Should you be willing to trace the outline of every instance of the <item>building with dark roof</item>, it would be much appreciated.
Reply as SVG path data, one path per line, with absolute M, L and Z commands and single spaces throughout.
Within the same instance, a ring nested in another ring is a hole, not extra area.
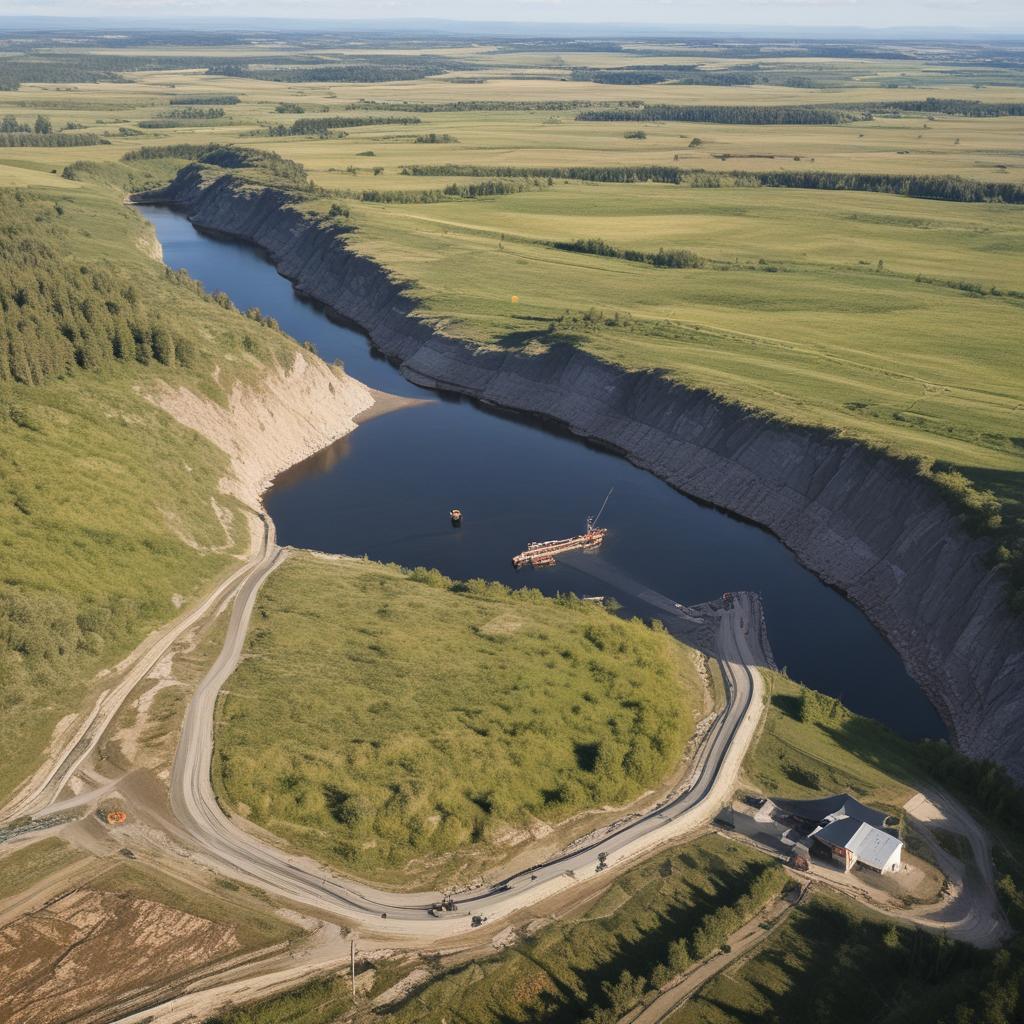
M 811 825 L 821 824 L 826 818 L 843 817 L 853 818 L 879 829 L 884 829 L 890 817 L 884 813 L 868 807 L 847 794 L 838 795 L 809 800 L 799 800 L 773 799 L 773 805 L 785 814 Z
M 806 831 L 809 844 L 825 851 L 847 871 L 860 862 L 882 874 L 900 869 L 903 844 L 895 833 L 885 829 L 890 816 L 866 806 L 847 794 L 810 800 L 773 800 L 774 807 L 784 815 L 794 820 Z

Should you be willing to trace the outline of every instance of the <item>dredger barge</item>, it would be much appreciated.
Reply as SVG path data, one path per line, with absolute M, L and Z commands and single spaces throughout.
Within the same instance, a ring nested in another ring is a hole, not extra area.
M 584 534 L 564 539 L 530 543 L 526 550 L 514 556 L 512 560 L 513 566 L 518 569 L 528 565 L 538 567 L 554 565 L 558 555 L 577 550 L 595 550 L 600 547 L 607 532 L 606 528 L 595 528 L 591 527 Z
M 557 556 L 573 551 L 593 551 L 600 548 L 608 531 L 604 528 L 597 527 L 597 522 L 604 510 L 612 491 L 610 490 L 597 516 L 587 518 L 585 532 L 573 537 L 557 540 L 534 542 L 529 543 L 526 550 L 514 556 L 512 562 L 514 568 L 519 569 L 525 566 L 542 567 L 556 564 Z

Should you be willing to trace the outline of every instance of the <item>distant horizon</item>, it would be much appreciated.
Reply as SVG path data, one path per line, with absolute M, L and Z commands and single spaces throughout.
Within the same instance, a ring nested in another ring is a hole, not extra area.
M 36 4 L 20 3 L 21 12 L 0 11 L 0 33 L 43 31 L 136 31 L 141 30 L 231 32 L 357 32 L 398 33 L 411 31 L 443 37 L 504 36 L 674 38 L 721 36 L 802 39 L 869 39 L 873 42 L 957 42 L 967 36 L 973 41 L 1024 42 L 1024 19 L 1011 7 L 1017 22 L 998 26 L 975 20 L 972 24 L 954 23 L 922 25 L 897 21 L 891 24 L 864 23 L 834 24 L 818 21 L 761 22 L 757 21 L 625 21 L 579 18 L 560 20 L 537 17 L 499 20 L 393 15 L 341 18 L 310 15 L 292 18 L 273 14 L 208 15 L 189 11 L 190 0 L 180 0 L 180 12 L 159 14 L 139 13 L 147 4 L 110 0 L 104 12 L 85 16 L 61 13 L 22 13 Z M 902 9 L 927 7 L 935 10 L 956 7 L 977 10 L 982 4 L 953 4 L 940 0 L 912 0 L 887 6 Z M 858 0 L 847 3 L 817 3 L 813 0 L 789 0 L 789 6 L 814 10 L 857 7 Z M 760 6 L 759 0 L 734 0 L 732 8 Z M 635 7 L 666 6 L 661 0 L 653 0 Z M 540 7 L 545 3 L 524 0 L 523 6 Z M 551 8 L 561 10 L 560 0 L 553 0 Z M 709 6 L 702 0 L 693 6 Z M 601 1 L 591 5 L 600 9 Z

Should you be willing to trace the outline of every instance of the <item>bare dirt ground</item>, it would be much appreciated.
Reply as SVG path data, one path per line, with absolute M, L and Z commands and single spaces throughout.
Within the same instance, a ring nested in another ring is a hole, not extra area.
M 21 917 L 0 930 L 0 1017 L 24 1024 L 54 1024 L 75 1019 L 93 1007 L 106 1003 L 112 993 L 148 987 L 234 953 L 240 946 L 233 926 L 216 923 L 136 896 L 82 889 Z

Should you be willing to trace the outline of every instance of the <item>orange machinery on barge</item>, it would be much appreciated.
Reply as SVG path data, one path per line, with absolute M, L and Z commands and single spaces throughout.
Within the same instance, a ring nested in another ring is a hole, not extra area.
M 602 545 L 608 529 L 597 527 L 597 522 L 604 510 L 612 491 L 610 490 L 596 518 L 588 517 L 586 521 L 586 529 L 583 534 L 565 539 L 529 543 L 526 550 L 513 557 L 512 562 L 514 568 L 519 569 L 525 566 L 542 567 L 554 565 L 558 555 L 578 550 L 587 551 L 597 550 Z
M 525 551 L 513 557 L 512 562 L 516 569 L 529 565 L 536 567 L 555 565 L 557 555 L 576 550 L 592 551 L 600 547 L 607 532 L 606 528 L 597 528 L 589 525 L 584 534 L 565 539 L 530 543 Z

